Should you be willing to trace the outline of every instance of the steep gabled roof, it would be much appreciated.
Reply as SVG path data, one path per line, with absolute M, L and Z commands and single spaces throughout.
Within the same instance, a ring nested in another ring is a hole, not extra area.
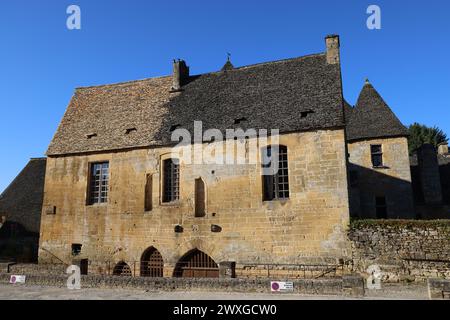
M 368 139 L 386 137 L 407 136 L 408 134 L 406 127 L 402 124 L 373 86 L 367 80 L 359 96 L 356 107 L 352 108 L 347 102 L 345 108 L 344 106 L 347 131 L 347 141 L 364 139 Z
M 171 144 L 171 128 L 178 127 L 192 130 L 194 121 L 203 121 L 203 130 L 214 128 L 224 131 L 233 127 L 236 119 L 246 118 L 245 123 L 239 125 L 243 128 L 266 129 L 279 129 L 281 133 L 344 126 L 342 106 L 342 90 L 340 68 L 340 64 L 328 64 L 324 53 L 303 57 L 230 69 L 224 72 L 217 72 L 190 77 L 180 93 L 170 93 L 172 82 L 171 76 L 117 84 L 77 89 L 47 152 L 49 156 L 113 150 L 139 147 L 158 146 Z

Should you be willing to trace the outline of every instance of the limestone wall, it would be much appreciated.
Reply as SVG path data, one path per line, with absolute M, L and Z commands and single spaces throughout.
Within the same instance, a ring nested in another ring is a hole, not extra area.
M 59 259 L 67 263 L 71 260 L 71 243 L 83 244 L 80 258 L 86 258 L 100 266 L 106 261 L 119 262 L 139 261 L 144 250 L 152 246 L 160 251 L 164 260 L 164 275 L 170 277 L 177 261 L 191 249 L 197 248 L 210 256 L 218 263 L 225 261 L 235 261 L 239 263 L 302 263 L 327 259 L 337 259 L 349 254 L 349 244 L 346 238 L 349 217 L 344 130 L 323 130 L 314 132 L 296 133 L 280 136 L 280 143 L 288 147 L 290 199 L 286 201 L 263 202 L 260 164 L 232 166 L 214 165 L 182 165 L 180 172 L 180 201 L 175 204 L 160 204 L 161 185 L 160 170 L 161 160 L 167 157 L 170 150 L 166 148 L 133 150 L 125 152 L 48 158 L 40 243 L 40 263 L 55 262 Z M 86 206 L 86 200 L 89 162 L 110 161 L 110 183 L 109 202 L 104 205 Z M 205 181 L 207 193 L 206 216 L 201 218 L 194 217 L 194 193 L 195 179 L 200 177 Z M 147 174 L 153 174 L 153 211 L 144 212 L 144 193 Z M 211 225 L 221 226 L 221 232 L 211 232 Z M 178 225 L 183 227 L 183 233 L 175 233 L 174 229 Z M 95 271 L 92 264 L 90 271 Z
M 391 138 L 367 140 L 350 143 L 348 144 L 349 160 L 349 171 L 353 171 L 356 178 L 351 184 L 350 193 L 351 202 L 350 207 L 352 216 L 364 218 L 376 218 L 375 198 L 379 196 L 385 196 L 387 204 L 387 218 L 414 218 L 413 198 L 412 191 L 407 139 L 402 137 L 400 138 Z M 384 166 L 380 168 L 374 168 L 371 159 L 371 145 L 382 145 Z

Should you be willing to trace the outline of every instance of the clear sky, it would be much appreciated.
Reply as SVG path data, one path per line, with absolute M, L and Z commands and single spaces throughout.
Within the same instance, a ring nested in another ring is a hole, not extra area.
M 335 32 L 341 36 L 342 62 L 345 98 L 353 105 L 367 76 L 406 126 L 416 121 L 432 126 L 437 125 L 450 135 L 450 57 L 450 0 L 409 1 L 403 0 L 288 1 L 240 0 L 217 1 L 213 0 L 126 0 L 1 0 L 0 5 L 0 112 L 0 193 L 31 158 L 43 156 L 76 87 L 118 82 L 171 74 L 172 58 L 184 58 L 194 74 L 218 70 L 226 60 L 226 53 L 231 52 L 234 66 L 300 56 L 324 51 L 324 36 Z M 81 8 L 81 30 L 68 30 L 66 26 L 66 9 L 73 3 Z M 369 30 L 366 25 L 367 9 L 373 3 L 381 8 L 381 30 Z

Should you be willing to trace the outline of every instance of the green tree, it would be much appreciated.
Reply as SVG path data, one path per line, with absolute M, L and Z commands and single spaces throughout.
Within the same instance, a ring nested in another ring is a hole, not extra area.
M 448 142 L 447 136 L 442 130 L 435 126 L 433 127 L 429 127 L 422 125 L 418 123 L 413 123 L 415 124 L 410 125 L 408 129 L 409 136 L 408 141 L 410 154 L 415 150 L 424 144 L 433 144 L 436 148 L 440 144 L 444 142 Z

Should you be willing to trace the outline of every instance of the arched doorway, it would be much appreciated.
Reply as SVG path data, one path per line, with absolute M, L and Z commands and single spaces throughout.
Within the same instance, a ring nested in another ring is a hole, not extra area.
M 116 276 L 132 276 L 132 272 L 131 269 L 128 264 L 123 261 L 121 261 L 114 267 L 113 271 L 113 275 Z
M 194 249 L 182 257 L 176 265 L 174 273 L 174 277 L 199 278 L 219 278 L 219 270 L 218 266 L 213 259 L 203 252 L 197 249 Z
M 162 256 L 158 250 L 154 247 L 150 247 L 144 252 L 141 258 L 140 273 L 141 277 L 163 277 L 163 270 L 164 264 Z

